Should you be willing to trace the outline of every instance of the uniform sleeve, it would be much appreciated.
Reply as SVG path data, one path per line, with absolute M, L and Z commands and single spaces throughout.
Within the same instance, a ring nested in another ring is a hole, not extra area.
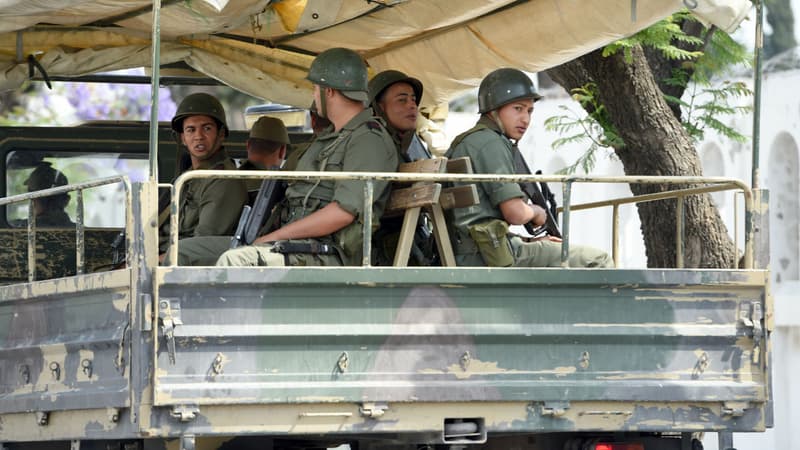
M 194 232 L 194 236 L 210 236 L 231 235 L 235 230 L 243 206 L 247 200 L 247 191 L 245 183 L 241 180 L 229 179 L 215 179 L 208 182 L 201 191 L 199 220 Z
M 395 172 L 398 167 L 398 158 L 396 150 L 389 137 L 383 135 L 378 131 L 369 131 L 352 138 L 342 160 L 342 171 L 371 172 Z M 359 218 L 363 212 L 364 198 L 364 182 L 353 180 L 351 181 L 338 181 L 334 187 L 334 194 L 332 200 L 336 202 L 345 210 Z M 389 185 L 388 181 L 376 181 L 374 185 L 373 198 L 377 200 L 385 198 L 384 194 L 387 190 Z
M 465 146 L 466 153 L 471 157 L 474 173 L 493 174 L 515 174 L 512 154 L 499 137 L 493 135 L 493 131 L 482 132 L 482 139 L 469 142 L 465 140 L 461 145 Z M 478 185 L 484 190 L 492 205 L 496 207 L 501 203 L 512 198 L 524 198 L 524 194 L 517 183 L 495 183 L 485 182 Z

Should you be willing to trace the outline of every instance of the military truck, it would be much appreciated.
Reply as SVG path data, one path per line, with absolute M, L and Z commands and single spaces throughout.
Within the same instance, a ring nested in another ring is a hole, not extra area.
M 313 173 L 257 174 L 248 177 L 352 177 L 369 185 L 376 180 L 558 181 L 569 187 L 598 182 L 652 183 L 701 186 L 692 191 L 665 192 L 661 199 L 731 188 L 742 193 L 747 208 L 741 223 L 747 237 L 742 265 L 728 269 L 624 269 L 412 267 L 361 266 L 334 268 L 307 267 L 249 268 L 158 266 L 158 189 L 170 189 L 176 199 L 184 182 L 202 175 L 187 173 L 171 184 L 177 149 L 167 129 L 153 119 L 149 125 L 90 125 L 64 128 L 0 127 L 0 165 L 5 198 L 0 199 L 0 261 L 0 448 L 5 449 L 310 449 L 343 446 L 361 449 L 439 448 L 602 449 L 699 449 L 701 432 L 718 432 L 723 447 L 732 447 L 731 432 L 760 432 L 771 425 L 769 340 L 771 313 L 765 240 L 767 193 L 735 180 L 692 177 L 592 177 Z M 38 78 L 78 77 L 121 61 L 131 65 L 151 43 L 138 29 L 154 30 L 154 67 L 151 84 L 160 84 L 159 65 L 179 59 L 237 88 L 297 106 L 308 103 L 299 74 L 311 59 L 300 50 L 350 43 L 376 67 L 390 67 L 403 52 L 441 45 L 455 33 L 485 31 L 482 39 L 491 45 L 495 21 L 522 26 L 512 17 L 537 17 L 537 27 L 559 18 L 578 32 L 547 51 L 569 48 L 574 56 L 603 43 L 593 39 L 607 29 L 586 29 L 586 4 L 562 9 L 539 2 L 425 2 L 268 2 L 238 1 L 223 7 L 206 2 L 163 2 L 170 24 L 160 22 L 160 1 L 138 11 L 111 1 L 94 11 L 71 5 L 51 15 L 32 10 L 18 22 L 66 24 L 63 29 L 17 27 L 21 55 L 33 44 L 41 53 L 28 63 Z M 600 25 L 624 36 L 676 10 L 682 2 L 591 2 L 610 19 Z M 19 193 L 33 168 L 44 161 L 59 169 L 79 163 L 87 178 L 29 193 Z M 34 199 L 66 193 L 73 197 L 72 226 L 38 227 L 33 209 Z M 385 18 L 412 17 L 425 30 L 411 39 L 406 29 L 397 40 L 363 49 L 365 34 L 377 40 Z M 422 76 L 434 99 L 455 89 L 438 61 L 433 60 Z M 91 212 L 91 195 L 114 196 L 117 209 Z M 233 132 L 226 147 L 241 157 L 245 132 Z M 562 212 L 567 249 L 570 212 L 582 208 L 567 201 Z M 278 23 L 283 31 L 267 40 L 258 36 Z M 365 254 L 369 256 L 370 226 L 365 223 Z M 52 47 L 50 33 L 57 33 L 64 47 Z M 211 171 L 206 176 L 233 177 L 241 174 Z M 474 60 L 477 71 L 496 60 Z M 8 71 L 2 82 L 11 83 L 19 71 Z M 651 199 L 616 199 L 617 204 Z

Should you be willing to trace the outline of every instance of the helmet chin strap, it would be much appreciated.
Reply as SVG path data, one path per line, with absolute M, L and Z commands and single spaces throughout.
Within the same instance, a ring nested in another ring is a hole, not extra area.
M 503 135 L 508 136 L 501 120 L 500 121 L 498 110 L 494 110 L 489 113 L 489 114 L 493 121 L 496 123 Z
M 326 87 L 320 86 L 320 100 L 317 106 L 317 115 L 323 118 L 327 118 L 327 106 L 325 92 Z

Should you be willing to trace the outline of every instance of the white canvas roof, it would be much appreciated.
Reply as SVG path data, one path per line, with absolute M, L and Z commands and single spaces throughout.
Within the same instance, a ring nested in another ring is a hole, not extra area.
M 374 73 L 391 67 L 421 79 L 425 86 L 424 104 L 442 103 L 457 93 L 477 85 L 483 76 L 497 67 L 510 66 L 533 72 L 550 68 L 639 30 L 688 5 L 701 19 L 727 30 L 734 29 L 750 10 L 750 0 L 282 0 L 161 0 L 161 64 L 184 62 L 194 69 L 249 94 L 276 102 L 304 106 L 310 97 L 310 85 L 304 78 L 314 55 L 330 47 L 349 47 L 361 53 Z M 28 55 L 33 55 L 49 75 L 76 76 L 134 67 L 151 66 L 152 2 L 133 0 L 0 0 L 0 90 L 15 89 L 29 77 Z

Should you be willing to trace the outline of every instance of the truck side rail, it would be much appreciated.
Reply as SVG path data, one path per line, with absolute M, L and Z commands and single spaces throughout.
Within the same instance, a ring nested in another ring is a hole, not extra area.
M 176 266 L 178 251 L 179 198 L 184 184 L 192 179 L 211 178 L 305 180 L 311 179 L 330 180 L 360 180 L 365 182 L 363 234 L 364 233 L 362 266 L 369 266 L 371 259 L 372 204 L 375 181 L 427 182 L 519 182 L 523 181 L 563 183 L 562 232 L 563 236 L 561 260 L 564 267 L 568 257 L 570 237 L 570 217 L 572 211 L 608 206 L 613 206 L 613 254 L 615 266 L 618 266 L 618 205 L 676 198 L 678 202 L 676 210 L 677 219 L 677 267 L 683 266 L 683 202 L 686 196 L 737 189 L 743 193 L 745 209 L 745 249 L 743 257 L 743 268 L 753 268 L 754 218 L 753 192 L 744 182 L 732 178 L 692 176 L 666 177 L 660 176 L 588 176 L 463 174 L 423 174 L 384 172 L 380 173 L 348 172 L 321 172 L 299 171 L 288 172 L 203 170 L 184 173 L 176 179 L 172 194 L 169 243 L 170 261 Z M 683 188 L 658 193 L 612 199 L 605 201 L 574 205 L 569 204 L 574 183 L 614 183 L 637 184 L 696 185 L 702 186 Z
M 28 240 L 27 256 L 28 266 L 28 282 L 36 280 L 36 258 L 35 254 L 37 230 L 33 200 L 76 191 L 76 207 L 77 212 L 75 220 L 76 233 L 75 237 L 76 243 L 76 274 L 82 274 L 85 270 L 85 254 L 84 235 L 85 231 L 84 218 L 84 205 L 83 194 L 84 190 L 106 185 L 121 183 L 125 191 L 125 207 L 126 215 L 130 214 L 132 204 L 131 185 L 129 178 L 123 174 L 99 179 L 20 194 L 0 199 L 0 206 L 16 203 L 28 202 L 28 218 L 27 222 Z M 126 219 L 125 234 L 128 238 L 126 244 L 126 258 L 130 257 L 130 238 L 132 231 L 132 222 L 128 216 Z

